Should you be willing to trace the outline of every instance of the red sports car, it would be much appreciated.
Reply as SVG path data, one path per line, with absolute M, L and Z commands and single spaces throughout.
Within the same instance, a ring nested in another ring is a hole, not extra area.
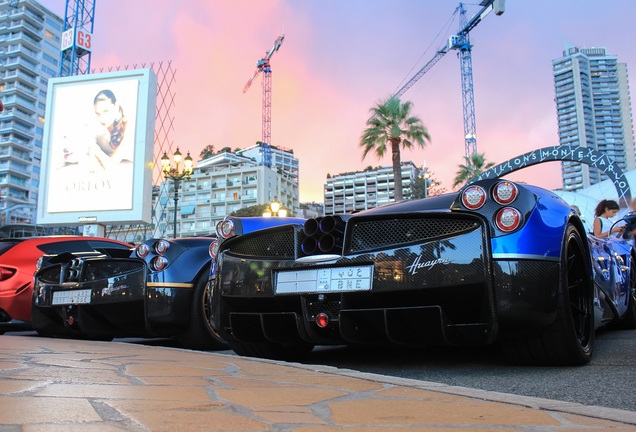
M 89 256 L 95 256 L 104 255 L 122 257 L 130 256 L 133 246 L 126 243 L 106 238 L 77 236 L 54 236 L 23 239 L 0 239 L 0 335 L 7 331 L 30 329 L 33 277 L 39 259 L 51 255 L 59 255 L 67 252 Z

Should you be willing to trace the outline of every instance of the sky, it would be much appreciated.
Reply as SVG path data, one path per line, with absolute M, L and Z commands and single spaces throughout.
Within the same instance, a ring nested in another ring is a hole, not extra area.
M 391 166 L 390 153 L 380 160 L 372 152 L 363 160 L 359 141 L 372 107 L 392 95 L 433 57 L 446 38 L 460 29 L 457 19 L 451 20 L 460 2 L 452 0 L 174 0 L 96 0 L 91 69 L 95 69 L 171 61 L 176 74 L 172 142 L 184 152 L 189 150 L 196 161 L 205 146 L 247 148 L 262 138 L 262 104 L 261 79 L 260 75 L 245 94 L 242 89 L 278 36 L 286 35 L 282 47 L 271 57 L 271 145 L 293 151 L 300 164 L 300 202 L 323 202 L 323 188 L 327 175 L 361 170 L 369 166 Z M 634 24 L 636 0 L 507 0 L 504 15 L 490 14 L 471 31 L 477 152 L 484 154 L 487 161 L 497 163 L 539 148 L 558 145 L 557 124 L 551 63 L 569 47 L 604 47 L 628 67 L 633 89 L 636 82 L 636 32 Z M 455 51 L 450 51 L 403 95 L 401 100 L 413 102 L 413 114 L 421 119 L 431 138 L 425 148 L 402 152 L 402 160 L 426 166 L 449 192 L 459 165 L 465 161 L 460 63 Z M 522 170 L 507 177 L 551 189 L 562 187 L 558 161 Z M 44 6 L 64 18 L 65 0 L 40 0 Z M 478 3 L 464 3 L 469 19 L 481 9 Z

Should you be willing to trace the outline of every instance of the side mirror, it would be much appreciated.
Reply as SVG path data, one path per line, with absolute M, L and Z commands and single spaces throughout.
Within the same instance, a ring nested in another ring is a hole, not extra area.
M 628 224 L 635 224 L 636 226 L 636 211 L 632 211 L 623 215 L 623 220 Z

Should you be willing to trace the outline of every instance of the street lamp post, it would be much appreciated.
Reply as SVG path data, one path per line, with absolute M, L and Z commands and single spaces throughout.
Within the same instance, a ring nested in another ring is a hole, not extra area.
M 283 208 L 280 202 L 276 200 L 273 200 L 266 209 L 263 214 L 264 217 L 273 217 L 271 216 L 280 217 L 286 217 L 287 215 L 287 210 Z
M 183 160 L 184 164 L 183 170 L 179 173 L 179 165 L 182 159 L 182 155 L 178 147 L 173 156 L 173 159 L 175 163 L 175 168 L 172 167 L 168 156 L 165 151 L 161 159 L 162 171 L 165 179 L 171 179 L 174 183 L 174 209 L 173 232 L 173 238 L 177 238 L 177 205 L 179 197 L 178 195 L 178 191 L 181 180 L 189 180 L 193 172 L 193 161 L 189 152 Z

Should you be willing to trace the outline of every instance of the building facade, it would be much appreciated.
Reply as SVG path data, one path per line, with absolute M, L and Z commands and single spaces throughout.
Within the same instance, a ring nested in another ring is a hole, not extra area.
M 155 207 L 163 209 L 161 214 L 157 216 L 158 223 L 156 237 L 173 237 L 176 216 L 176 225 L 177 237 L 188 237 L 212 233 L 217 223 L 233 212 L 246 207 L 268 204 L 277 199 L 292 215 L 300 215 L 299 192 L 298 180 L 285 169 L 280 166 L 267 167 L 255 159 L 236 153 L 224 152 L 198 162 L 190 180 L 181 181 L 175 214 L 174 189 L 175 183 L 169 179 L 160 186 L 157 199 L 162 200 L 162 205 Z M 298 162 L 296 158 L 291 165 L 298 167 Z
M 327 179 L 324 189 L 324 215 L 341 214 L 374 208 L 394 201 L 394 176 L 392 166 L 374 168 L 361 171 L 339 174 Z M 410 199 L 411 187 L 414 180 L 422 171 L 410 162 L 403 162 L 401 171 L 404 199 Z
M 63 28 L 63 19 L 32 0 L 11 1 L 0 0 L 0 96 L 5 108 L 0 114 L 0 225 L 21 224 L 35 224 L 43 135 L 43 127 L 48 79 L 56 76 L 59 66 L 61 33 Z
M 573 47 L 564 51 L 562 57 L 552 61 L 558 122 L 558 132 L 560 145 L 568 145 L 592 148 L 607 154 L 624 172 L 636 169 L 636 161 L 634 147 L 634 133 L 630 99 L 627 68 L 626 64 L 618 62 L 617 56 L 609 54 L 605 48 L 581 48 Z M 607 179 L 606 175 L 596 168 L 575 162 L 563 161 L 562 166 L 562 175 L 564 190 L 579 190 Z

